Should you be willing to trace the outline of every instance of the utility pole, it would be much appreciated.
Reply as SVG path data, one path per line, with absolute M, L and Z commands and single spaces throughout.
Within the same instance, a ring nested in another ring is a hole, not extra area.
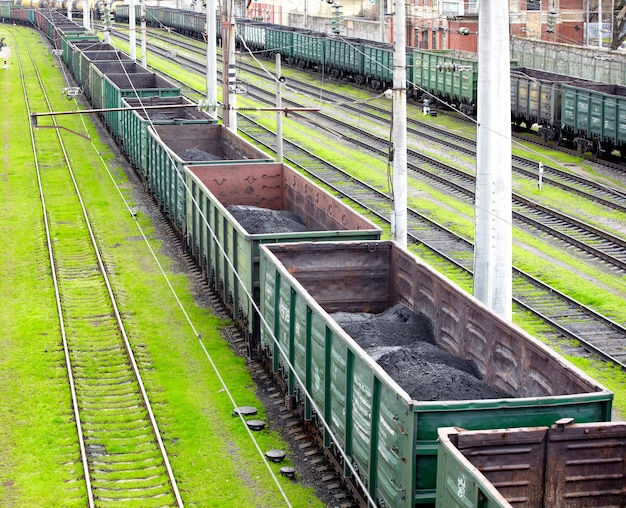
M 589 4 L 590 0 L 586 0 L 586 13 L 585 22 L 586 20 L 585 27 L 585 33 L 584 37 L 585 41 L 585 47 L 589 47 L 589 25 L 590 21 L 589 10 Z
M 147 41 L 146 18 L 146 0 L 140 0 L 140 17 L 141 39 L 142 61 L 142 66 L 147 69 Z
M 475 218 L 474 295 L 508 321 L 512 318 L 512 201 L 510 97 L 510 74 L 508 16 L 508 3 L 501 0 L 482 0 L 479 7 L 477 149 Z
M 236 101 L 235 43 L 235 29 L 234 6 L 234 0 L 222 0 L 222 38 L 225 43 L 223 47 L 223 102 L 224 106 L 223 117 L 223 124 L 234 132 L 237 132 Z
M 598 0 L 598 47 L 601 48 L 603 47 L 602 32 L 602 0 Z
M 132 60 L 136 62 L 136 27 L 135 4 L 135 0 L 129 0 L 129 55 Z
M 281 66 L 281 54 L 277 53 L 275 58 L 276 70 L 276 106 L 277 110 L 276 117 L 276 122 L 277 152 L 276 161 L 282 163 L 283 161 L 283 144 L 282 121 L 282 89 L 281 91 L 283 80 Z
M 90 30 L 90 6 L 88 1 L 84 1 L 83 4 L 83 26 L 86 30 Z
M 405 0 L 394 0 L 394 29 L 393 78 L 393 125 L 392 129 L 393 149 L 393 169 L 392 190 L 393 208 L 391 220 L 392 239 L 402 248 L 406 248 L 407 244 L 407 141 L 406 98 L 406 53 Z
M 111 44 L 111 39 L 110 35 L 113 18 L 113 13 L 111 10 L 111 1 L 107 0 L 104 6 L 104 23 L 105 27 L 104 36 L 104 44 Z
M 379 0 L 380 4 L 379 6 L 380 28 L 380 36 L 381 42 L 385 43 L 385 0 Z
M 206 8 L 207 30 L 207 65 L 206 88 L 206 97 L 210 115 L 217 118 L 217 67 L 216 44 L 216 23 L 215 0 L 207 0 Z

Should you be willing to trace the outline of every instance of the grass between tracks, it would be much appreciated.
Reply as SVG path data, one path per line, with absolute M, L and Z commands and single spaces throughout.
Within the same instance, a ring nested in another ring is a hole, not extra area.
M 91 137 L 111 170 L 110 176 L 89 142 L 72 134 L 63 133 L 102 251 L 122 308 L 128 330 L 185 503 L 190 506 L 212 506 L 271 507 L 285 504 L 242 423 L 231 416 L 232 404 L 210 361 L 217 365 L 237 405 L 257 405 L 262 420 L 264 411 L 254 395 L 254 386 L 241 359 L 235 356 L 220 335 L 221 321 L 194 303 L 186 278 L 177 273 L 175 262 L 160 253 L 161 247 L 149 218 L 140 212 L 137 217 L 187 314 L 180 308 L 114 186 L 114 180 L 129 203 L 133 204 L 131 189 L 112 155 L 87 123 Z M 0 88 L 4 98 L 0 127 L 4 131 L 0 175 L 0 280 L 3 296 L 0 327 L 0 506 L 86 506 L 82 472 L 52 287 L 33 158 L 29 153 L 29 121 L 23 100 L 14 47 L 7 71 L 0 71 Z M 24 32 L 50 88 L 55 111 L 71 109 L 59 91 L 65 86 L 38 35 L 30 30 L 11 28 Z M 322 506 L 311 490 L 277 475 L 293 506 Z M 275 431 L 267 430 L 256 434 L 261 450 L 286 447 Z M 58 119 L 63 126 L 82 132 L 84 128 L 77 115 Z M 55 135 L 51 130 L 39 129 L 36 137 Z M 286 463 L 270 465 L 275 474 Z M 0 25 L 0 33 L 7 36 L 7 29 Z

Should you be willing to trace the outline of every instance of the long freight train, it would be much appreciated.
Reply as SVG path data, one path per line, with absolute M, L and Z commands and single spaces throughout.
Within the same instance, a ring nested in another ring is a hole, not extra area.
M 515 62 L 511 62 L 511 97 L 512 119 L 515 126 L 524 126 L 528 128 L 538 122 L 542 139 L 572 145 L 582 152 L 590 152 L 597 157 L 617 151 L 626 158 L 626 87 L 590 81 L 532 69 L 517 68 Z M 243 46 L 242 40 L 250 50 L 263 53 L 272 58 L 279 52 L 287 63 L 303 68 L 317 70 L 338 79 L 346 79 L 381 91 L 392 86 L 393 48 L 391 44 L 331 36 L 326 34 L 240 18 L 237 22 L 237 43 Z M 407 80 L 409 97 L 436 99 L 469 115 L 474 115 L 477 107 L 478 63 L 473 56 L 450 50 L 423 50 L 407 47 Z M 201 38 L 206 32 L 206 14 L 150 6 L 147 10 L 147 23 L 156 26 L 167 26 L 193 37 Z M 117 5 L 115 12 L 116 20 L 128 22 L 128 5 Z M 218 17 L 217 33 L 220 38 L 221 24 Z
M 285 392 L 285 402 L 299 411 L 364 505 L 404 508 L 434 504 L 437 490 L 437 428 L 453 426 L 479 430 L 507 426 L 545 426 L 567 417 L 582 423 L 610 421 L 613 394 L 519 328 L 501 318 L 468 293 L 392 242 L 380 241 L 380 229 L 314 183 L 264 153 L 195 108 L 172 83 L 132 62 L 127 56 L 55 11 L 29 10 L 23 16 L 48 37 L 72 75 L 93 105 L 112 110 L 100 113 L 103 122 L 177 230 L 248 339 L 251 354 L 259 354 Z M 413 388 L 422 388 L 433 365 L 411 352 L 415 346 L 425 346 L 438 358 L 452 358 L 466 369 L 453 376 L 449 392 L 456 388 L 456 380 L 475 380 L 497 395 L 481 399 L 458 392 L 456 400 L 435 400 L 414 395 Z M 383 335 L 390 344 L 363 344 L 338 318 L 363 313 L 373 316 L 391 316 L 396 310 L 401 318 L 393 332 Z M 290 232 L 251 232 L 243 225 L 245 217 L 262 209 L 300 216 L 304 229 Z M 402 377 L 392 377 L 382 359 L 399 354 L 403 359 L 391 362 L 407 376 L 421 375 L 410 390 Z M 405 322 L 419 322 L 424 331 L 424 341 L 407 336 L 401 343 L 397 337 Z M 233 206 L 245 214 L 236 220 Z

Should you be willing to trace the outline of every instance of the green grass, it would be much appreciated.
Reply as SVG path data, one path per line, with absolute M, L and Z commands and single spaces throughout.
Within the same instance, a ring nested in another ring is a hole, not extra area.
M 137 354 L 143 377 L 185 502 L 191 506 L 280 506 L 284 503 L 244 425 L 232 415 L 233 405 L 213 368 L 215 363 L 237 405 L 261 406 L 243 360 L 234 354 L 219 332 L 225 323 L 194 302 L 187 279 L 178 273 L 173 261 L 163 254 L 157 254 L 185 311 L 179 306 L 140 235 L 134 217 L 126 210 L 109 175 L 89 142 L 72 134 L 62 133 L 68 150 L 118 297 L 133 349 Z M 28 120 L 17 79 L 1 81 L 8 102 L 2 123 L 9 135 L 0 175 L 0 208 L 3 219 L 0 223 L 0 270 L 5 299 L 1 316 L 0 401 L 0 506 L 85 506 L 85 495 L 67 382 L 43 233 L 43 227 L 34 170 L 23 141 L 28 139 Z M 54 91 L 63 88 L 59 75 L 35 33 L 24 30 Z M 132 191 L 111 153 L 88 126 L 98 152 L 102 154 L 128 203 L 133 204 Z M 277 475 L 293 506 L 322 506 L 311 490 Z M 287 448 L 276 430 L 268 429 L 256 434 L 260 449 Z M 145 232 L 155 253 L 162 251 L 150 219 L 140 211 L 136 219 Z M 58 123 L 77 131 L 84 129 L 78 117 L 63 117 Z M 55 111 L 69 110 L 67 102 L 60 94 L 53 98 Z M 36 135 L 40 138 L 54 133 L 41 128 Z M 282 465 L 270 464 L 275 474 Z

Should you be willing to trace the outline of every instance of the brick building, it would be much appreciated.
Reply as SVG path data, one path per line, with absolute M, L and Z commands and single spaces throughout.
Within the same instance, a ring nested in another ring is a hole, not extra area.
M 392 0 L 248 0 L 247 7 L 243 7 L 248 17 L 268 22 L 307 28 L 330 33 L 340 17 L 340 33 L 345 36 L 392 42 L 393 33 Z M 612 23 L 616 16 L 624 15 L 614 11 L 615 5 L 623 3 L 618 0 L 510 0 L 510 34 L 519 37 L 571 44 L 596 46 L 601 45 L 597 34 L 602 35 L 606 47 L 611 36 Z M 454 49 L 477 51 L 477 41 L 479 0 L 406 0 L 407 44 L 426 49 Z

